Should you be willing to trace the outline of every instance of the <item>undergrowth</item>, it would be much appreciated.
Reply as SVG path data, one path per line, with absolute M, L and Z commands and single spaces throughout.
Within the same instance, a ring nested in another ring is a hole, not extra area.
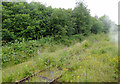
M 12 52 L 17 53 L 16 56 L 16 58 L 18 58 L 21 60 L 25 60 L 25 58 L 26 57 L 26 59 L 27 61 L 19 61 L 21 62 L 13 65 L 7 65 L 7 66 L 3 68 L 3 74 L 2 78 L 3 82 L 13 82 L 19 80 L 36 72 L 50 66 L 55 67 L 64 71 L 65 72 L 61 79 L 60 79 L 57 81 L 64 82 L 116 82 L 118 77 L 118 72 L 117 68 L 118 60 L 118 53 L 116 45 L 109 41 L 107 34 L 100 34 L 98 35 L 92 35 L 88 37 L 84 38 L 83 42 L 81 39 L 79 39 L 72 42 L 74 43 L 69 43 L 72 45 L 63 45 L 62 43 L 56 44 L 54 44 L 47 42 L 41 46 L 40 41 L 34 41 L 24 42 L 17 46 L 23 45 L 22 48 L 20 46 L 15 52 L 15 44 L 11 44 L 14 46 L 4 46 L 3 48 L 4 56 L 11 58 L 13 61 L 9 61 L 8 58 L 2 57 L 5 59 L 3 60 L 8 60 L 4 65 L 4 61 L 3 64 L 4 67 L 7 62 L 10 63 L 11 63 L 15 61 L 14 58 L 10 57 L 13 55 L 14 56 Z M 5 52 L 4 47 L 5 49 L 9 49 L 9 51 L 7 50 Z M 23 52 L 24 50 L 24 54 L 19 52 Z M 28 55 L 28 51 L 29 53 L 31 55 Z M 6 55 L 9 53 L 10 53 L 8 56 Z M 18 55 L 18 53 L 20 54 L 22 55 Z M 23 57 L 20 56 L 25 56 L 25 57 Z M 28 61 L 27 59 L 29 58 L 29 60 Z

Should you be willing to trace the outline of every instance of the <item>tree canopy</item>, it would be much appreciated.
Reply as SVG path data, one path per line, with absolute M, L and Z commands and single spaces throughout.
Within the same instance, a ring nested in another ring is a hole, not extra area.
M 111 22 L 110 19 L 105 19 L 109 17 L 106 16 L 103 16 L 97 19 L 97 18 L 90 15 L 90 12 L 86 5 L 82 2 L 80 2 L 76 3 L 76 7 L 72 10 L 73 9 L 52 8 L 51 6 L 47 7 L 44 5 L 40 3 L 34 2 L 29 3 L 25 2 L 2 2 L 2 39 L 7 42 L 18 40 L 20 41 L 24 38 L 26 40 L 31 40 L 29 39 L 36 40 L 42 38 L 40 37 L 52 36 L 55 38 L 59 39 L 65 36 L 69 36 L 77 34 L 88 35 L 92 33 L 96 34 L 102 32 L 108 33 L 110 26 Z

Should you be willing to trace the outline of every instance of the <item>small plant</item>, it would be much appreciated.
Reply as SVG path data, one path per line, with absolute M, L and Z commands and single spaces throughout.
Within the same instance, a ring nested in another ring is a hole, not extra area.
M 25 65 L 23 69 L 22 77 L 24 78 L 25 77 L 32 75 L 32 73 L 30 67 L 27 65 Z
M 54 46 L 50 46 L 49 51 L 51 52 L 55 52 L 56 48 Z
M 54 59 L 53 58 L 48 56 L 49 57 L 46 57 L 42 60 L 44 60 L 44 64 L 48 66 L 52 64 L 53 62 L 54 64 Z
M 14 77 L 12 73 L 11 72 L 8 76 L 7 75 L 5 79 L 3 79 L 5 83 L 6 82 L 13 82 Z
M 84 41 L 83 45 L 82 46 L 82 47 L 87 48 L 91 45 L 90 44 L 88 41 Z

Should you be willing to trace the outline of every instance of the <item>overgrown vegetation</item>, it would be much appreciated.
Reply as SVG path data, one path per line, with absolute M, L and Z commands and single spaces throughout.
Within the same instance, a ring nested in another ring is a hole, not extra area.
M 54 52 L 56 51 L 57 43 L 58 45 L 61 44 L 63 46 L 70 46 L 70 45 L 75 43 L 76 40 L 81 41 L 83 40 L 83 36 L 79 35 L 73 35 L 73 36 L 69 38 L 67 37 L 63 39 L 56 41 L 52 38 L 46 37 L 39 40 L 32 40 L 24 42 L 25 41 L 21 42 L 17 41 L 14 43 L 10 43 L 12 42 L 7 43 L 5 47 L 4 45 L 2 48 L 2 66 L 3 68 L 9 66 L 21 63 L 27 61 L 27 59 L 31 58 L 35 56 L 39 53 L 43 52 L 45 49 L 49 48 L 49 52 Z
M 118 71 L 117 67 L 118 61 L 118 52 L 116 46 L 111 42 L 110 42 L 107 34 L 102 34 L 98 35 L 92 35 L 86 38 L 84 38 L 84 41 L 80 42 L 78 41 L 74 44 L 70 46 L 69 47 L 62 44 L 58 44 L 50 47 L 52 47 L 51 49 L 55 49 L 52 51 L 49 49 L 51 48 L 47 46 L 44 50 L 40 50 L 40 48 L 37 48 L 36 51 L 39 50 L 39 53 L 35 52 L 34 57 L 25 62 L 9 67 L 3 68 L 2 79 L 3 77 L 3 82 L 13 82 L 21 79 L 36 72 L 45 68 L 49 66 L 56 67 L 59 69 L 61 69 L 66 72 L 65 73 L 61 79 L 58 81 L 63 82 L 109 82 L 116 82 L 118 77 Z M 21 60 L 25 60 L 22 57 L 18 59 Z M 29 43 L 25 43 L 27 47 L 29 44 Z M 20 53 L 24 56 L 26 54 L 22 53 Z M 85 71 L 85 66 L 87 71 L 86 73 Z M 34 41 L 32 41 L 32 44 L 34 44 Z M 36 42 L 36 45 L 40 44 Z M 35 48 L 35 46 L 32 47 Z M 26 50 L 25 48 L 24 52 Z M 9 64 L 11 62 L 10 60 Z M 17 51 L 20 52 L 22 51 Z M 87 79 L 86 77 L 87 75 Z
M 76 2 L 76 6 L 73 10 L 71 9 L 66 9 L 47 7 L 40 3 L 34 2 L 29 3 L 25 2 L 2 2 L 2 58 L 2 82 L 14 82 L 32 74 L 47 67 L 51 66 L 55 68 L 56 67 L 66 72 L 64 75 L 59 81 L 62 82 L 99 82 L 97 81 L 104 82 L 114 82 L 117 80 L 118 68 L 117 63 L 118 65 L 118 60 L 116 44 L 114 44 L 110 41 L 108 37 L 108 33 L 113 22 L 105 15 L 99 18 L 96 16 L 94 17 L 90 15 L 90 11 L 84 2 Z M 113 29 L 116 30 L 118 29 Z

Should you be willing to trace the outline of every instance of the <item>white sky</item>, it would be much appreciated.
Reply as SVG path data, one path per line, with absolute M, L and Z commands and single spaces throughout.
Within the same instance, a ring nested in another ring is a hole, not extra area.
M 109 16 L 109 18 L 117 24 L 118 24 L 118 1 L 120 1 L 120 0 L 84 0 L 86 4 L 87 6 L 88 4 L 88 9 L 90 9 L 90 12 L 92 16 L 98 15 L 97 16 L 99 17 L 104 15 L 105 14 Z M 72 10 L 75 6 L 76 1 L 79 1 L 77 0 L 33 0 L 36 1 L 42 2 L 41 3 L 46 5 L 47 6 L 52 6 L 54 8 L 66 8 L 64 9 L 72 8 Z M 32 0 L 26 0 L 30 2 Z

